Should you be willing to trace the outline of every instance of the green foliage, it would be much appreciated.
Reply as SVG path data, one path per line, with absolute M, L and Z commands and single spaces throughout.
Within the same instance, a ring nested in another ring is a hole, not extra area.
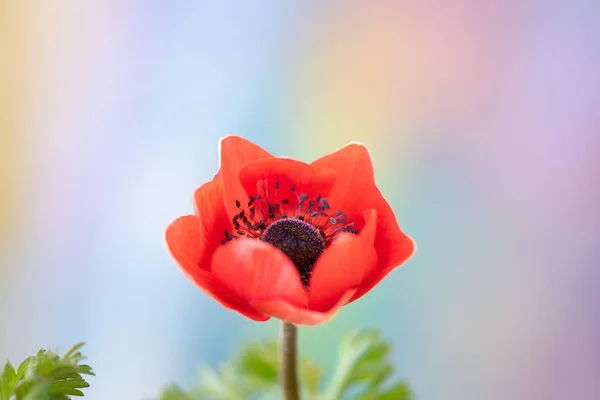
M 404 400 L 412 398 L 408 387 L 403 381 L 387 388 L 384 384 L 393 374 L 393 367 L 389 360 L 391 349 L 390 344 L 382 340 L 379 333 L 375 331 L 357 333 L 353 332 L 345 336 L 342 341 L 341 348 L 336 370 L 333 376 L 332 381 L 325 393 L 322 400 L 331 400 L 346 399 L 348 394 L 358 391 L 358 395 L 349 398 L 360 400 L 381 400 L 385 399 Z
M 299 379 L 303 399 L 314 400 L 409 400 L 413 397 L 406 382 L 393 382 L 393 367 L 389 359 L 391 348 L 376 331 L 346 334 L 341 343 L 336 368 L 330 375 L 328 382 L 324 382 L 324 370 L 306 359 L 299 362 Z M 188 390 L 171 385 L 164 389 L 158 400 L 280 400 L 278 369 L 278 349 L 276 341 L 255 343 L 244 347 L 232 362 L 224 364 L 217 370 L 205 366 L 201 368 L 198 385 Z M 83 396 L 82 390 L 89 386 L 81 375 L 94 375 L 90 366 L 82 364 L 81 343 L 73 347 L 61 357 L 53 352 L 42 350 L 23 361 L 16 370 L 9 361 L 0 375 L 0 400 L 66 400 L 74 396 Z
M 354 332 L 345 336 L 341 342 L 337 364 L 327 385 L 323 385 L 324 370 L 307 360 L 302 360 L 299 365 L 300 380 L 303 399 L 316 400 L 409 400 L 413 398 L 408 386 L 405 382 L 392 382 L 394 370 L 389 358 L 391 349 L 390 344 L 384 341 L 376 331 Z M 263 342 L 257 344 L 246 346 L 232 362 L 223 365 L 217 370 L 205 366 L 201 368 L 199 384 L 190 390 L 185 391 L 175 386 L 171 386 L 164 390 L 159 400 L 275 400 L 280 399 L 278 383 L 278 350 L 276 342 Z
M 84 358 L 79 350 L 85 344 L 81 343 L 74 346 L 61 357 L 52 351 L 41 350 L 34 356 L 29 357 L 15 370 L 11 363 L 7 362 L 0 378 L 0 400 L 64 400 L 69 399 L 73 396 L 84 396 L 81 390 L 90 386 L 81 375 L 94 375 L 90 366 L 79 364 Z

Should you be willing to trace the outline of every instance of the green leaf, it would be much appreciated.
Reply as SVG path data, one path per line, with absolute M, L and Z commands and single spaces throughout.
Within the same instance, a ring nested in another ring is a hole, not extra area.
M 29 391 L 23 397 L 17 396 L 18 399 L 27 400 L 51 400 L 50 394 L 48 392 L 50 385 L 48 382 L 40 382 L 33 385 Z
M 328 386 L 322 393 L 324 369 L 306 360 L 299 360 L 299 380 L 302 398 L 309 400 L 408 400 L 412 398 L 407 384 L 403 382 L 390 382 L 394 372 L 390 359 L 391 347 L 389 343 L 383 340 L 377 331 L 351 332 L 341 342 L 339 358 Z M 257 343 L 244 346 L 232 362 L 223 364 L 218 370 L 205 366 L 201 367 L 199 385 L 186 392 L 175 385 L 165 388 L 158 400 L 280 400 L 278 347 L 275 341 Z
M 7 362 L 1 375 L 0 376 L 0 400 L 9 400 L 14 390 L 17 380 L 17 374 L 14 368 L 10 362 Z
M 401 392 L 407 385 L 401 383 L 385 388 L 386 383 L 393 373 L 393 367 L 389 359 L 391 348 L 390 344 L 384 341 L 379 333 L 375 331 L 365 331 L 363 332 L 353 332 L 345 336 L 342 341 L 336 370 L 333 375 L 332 380 L 324 395 L 323 400 L 338 400 L 346 398 L 350 393 L 354 393 L 353 398 L 359 400 L 376 400 L 389 399 L 400 400 L 407 399 L 409 395 Z
M 72 347 L 64 354 L 63 358 L 69 360 L 73 362 L 78 363 L 83 357 L 79 351 L 85 344 L 84 342 L 80 342 Z
M 409 387 L 407 383 L 403 382 L 398 382 L 398 383 L 389 388 L 371 396 L 364 397 L 360 397 L 359 400 L 411 400 L 413 397 Z
M 170 385 L 164 389 L 159 399 L 160 400 L 195 400 L 195 397 L 193 397 L 189 394 L 185 392 L 176 385 Z
M 247 347 L 243 348 L 238 357 L 234 366 L 241 377 L 245 378 L 247 385 L 253 389 L 264 389 L 278 384 L 278 354 L 277 343 L 273 342 L 264 342 L 246 346 Z
M 309 395 L 313 398 L 318 398 L 319 388 L 320 384 L 320 380 L 323 374 L 323 370 L 318 366 L 307 360 L 303 360 L 301 364 L 301 381 L 305 389 Z
M 31 361 L 34 357 L 33 356 L 26 358 L 19 366 L 17 371 L 17 375 L 16 377 L 17 381 L 19 381 L 23 379 Z
M 23 361 L 16 372 L 12 368 L 12 373 L 5 368 L 2 381 L 4 383 L 4 376 L 12 376 L 11 387 L 2 385 L 1 390 L 2 396 L 9 396 L 0 400 L 10 400 L 13 395 L 19 400 L 38 400 L 42 399 L 55 400 L 67 400 L 74 396 L 84 396 L 81 390 L 90 386 L 81 375 L 94 375 L 90 366 L 77 364 L 84 358 L 79 350 L 84 345 L 80 343 L 72 348 L 62 357 L 52 351 L 40 350 L 35 356 L 29 357 Z
M 236 379 L 235 372 L 232 365 L 228 364 L 224 364 L 218 372 L 207 366 L 202 367 L 200 373 L 200 380 L 199 393 L 202 393 L 203 398 L 218 400 L 248 400 L 239 384 L 240 380 Z

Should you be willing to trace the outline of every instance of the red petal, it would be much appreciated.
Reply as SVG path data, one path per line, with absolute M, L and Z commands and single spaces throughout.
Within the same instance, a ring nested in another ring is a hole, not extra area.
M 354 288 L 344 293 L 336 304 L 333 305 L 328 311 L 324 312 L 315 311 L 302 308 L 296 306 L 283 300 L 275 300 L 256 302 L 255 306 L 263 312 L 287 322 L 299 325 L 317 325 L 332 319 L 342 306 L 348 302 L 355 292 Z
M 245 166 L 240 173 L 240 181 L 247 193 L 265 195 L 257 192 L 257 182 L 263 184 L 261 191 L 266 189 L 266 195 L 272 203 L 288 200 L 288 204 L 281 204 L 282 211 L 289 214 L 294 212 L 298 201 L 298 194 L 305 194 L 314 199 L 319 193 L 323 197 L 327 197 L 336 179 L 336 173 L 332 169 L 314 166 L 288 158 L 272 158 L 255 161 Z M 292 185 L 295 190 L 291 190 Z
M 307 304 L 307 295 L 301 283 L 298 271 L 286 255 L 270 244 L 254 239 L 236 239 L 217 250 L 213 258 L 212 271 L 215 276 L 223 285 L 237 296 L 250 304 L 257 302 L 269 300 L 281 300 L 301 308 L 305 308 Z
M 259 321 L 264 321 L 269 319 L 268 315 L 258 311 L 223 287 L 213 274 L 207 270 L 199 267 L 199 263 L 201 256 L 201 234 L 199 221 L 195 215 L 188 215 L 179 218 L 172 222 L 167 229 L 166 234 L 166 242 L 169 251 L 177 263 L 181 268 L 184 274 L 206 293 L 227 308 L 235 310 L 249 318 Z
M 336 209 L 341 209 L 349 216 L 359 213 L 366 209 L 365 204 L 368 203 L 376 186 L 375 186 L 373 165 L 371 156 L 367 148 L 363 145 L 352 143 L 335 152 L 318 159 L 314 161 L 311 165 L 316 166 L 330 168 L 336 171 L 336 180 L 331 192 L 328 196 L 329 203 Z
M 239 174 L 242 168 L 251 162 L 264 158 L 272 158 L 272 155 L 260 147 L 245 139 L 235 136 L 229 136 L 222 139 L 220 143 L 220 161 L 224 185 L 224 204 L 230 219 L 239 212 L 234 202 L 238 200 L 243 203 L 248 200 L 248 196 L 239 181 Z
M 354 296 L 351 301 L 356 300 L 373 288 L 393 270 L 408 260 L 414 254 L 415 248 L 415 244 L 412 238 L 403 233 L 398 225 L 396 217 L 393 211 L 385 199 L 380 196 L 376 205 L 378 212 L 377 233 L 375 239 L 375 247 L 378 257 L 378 263 L 376 268 L 366 276 L 358 291 Z
M 364 213 L 365 224 L 358 235 L 347 233 L 342 233 L 317 261 L 310 279 L 309 298 L 309 309 L 324 312 L 332 308 L 349 289 L 358 289 L 365 276 L 373 271 L 377 264 L 377 255 L 375 251 L 374 244 L 377 222 L 377 215 L 375 210 L 371 209 Z
M 375 244 L 378 260 L 377 267 L 365 277 L 365 281 L 352 299 L 354 301 L 372 288 L 392 270 L 407 260 L 414 253 L 414 241 L 401 231 L 393 211 L 378 189 L 375 184 L 373 166 L 371 155 L 365 146 L 357 144 L 350 144 L 331 154 L 314 161 L 312 165 L 333 168 L 337 174 L 337 179 L 329 197 L 329 201 L 332 207 L 341 209 L 347 214 L 349 222 L 359 213 L 366 209 L 373 208 L 377 210 L 377 230 Z
M 223 192 L 222 173 L 220 170 L 211 182 L 206 183 L 196 190 L 194 194 L 195 208 L 200 224 L 200 244 L 199 249 L 200 253 L 199 264 L 202 268 L 209 270 L 213 253 L 220 243 L 224 238 L 224 231 L 231 229 L 232 225 L 226 211 L 223 201 Z

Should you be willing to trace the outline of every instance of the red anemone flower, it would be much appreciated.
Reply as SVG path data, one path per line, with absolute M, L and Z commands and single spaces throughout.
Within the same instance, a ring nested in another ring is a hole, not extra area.
M 370 153 L 364 145 L 350 144 L 309 164 L 287 158 L 277 158 L 256 145 L 240 137 L 229 136 L 220 141 L 220 169 L 211 181 L 198 188 L 194 193 L 195 214 L 183 216 L 172 222 L 165 233 L 169 251 L 187 277 L 222 305 L 254 320 L 265 321 L 272 316 L 294 324 L 315 325 L 328 320 L 343 306 L 361 297 L 413 254 L 415 247 L 413 240 L 400 230 L 393 211 L 376 186 Z

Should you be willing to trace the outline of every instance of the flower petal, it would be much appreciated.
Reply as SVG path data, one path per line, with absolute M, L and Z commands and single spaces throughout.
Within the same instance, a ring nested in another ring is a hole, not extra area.
M 349 216 L 358 213 L 367 208 L 364 206 L 371 197 L 373 192 L 376 188 L 375 184 L 373 164 L 371 156 L 367 148 L 361 144 L 351 143 L 335 152 L 320 158 L 310 164 L 314 166 L 324 167 L 333 169 L 336 173 L 336 181 L 328 197 L 330 203 L 334 208 L 343 210 Z
M 266 195 L 272 204 L 286 200 L 286 204 L 281 204 L 282 212 L 291 213 L 295 211 L 298 200 L 298 195 L 304 194 L 313 199 L 319 194 L 326 198 L 334 184 L 336 177 L 335 171 L 329 168 L 313 166 L 296 160 L 285 158 L 271 158 L 258 160 L 248 164 L 240 172 L 239 179 L 246 192 L 252 194 Z M 257 183 L 261 184 L 260 191 L 266 193 L 257 193 Z
M 355 293 L 356 289 L 350 289 L 343 294 L 337 303 L 325 312 L 315 311 L 302 308 L 296 306 L 283 300 L 271 300 L 255 302 L 254 306 L 266 313 L 281 320 L 298 325 L 316 325 L 321 324 L 333 318 L 342 306 L 346 304 Z
M 393 211 L 387 202 L 383 197 L 380 196 L 376 202 L 376 208 L 378 213 L 377 224 L 377 231 L 375 239 L 375 247 L 378 257 L 377 267 L 367 274 L 359 289 L 351 301 L 353 301 L 359 298 L 370 290 L 389 274 L 393 270 L 405 262 L 414 254 L 415 246 L 414 240 L 401 231 L 395 215 Z
M 307 304 L 307 295 L 301 283 L 298 271 L 287 256 L 282 252 L 270 244 L 254 239 L 236 239 L 221 247 L 216 251 L 212 261 L 212 271 L 215 276 L 223 285 L 237 296 L 250 304 L 267 300 L 281 300 L 300 308 L 305 308 Z
M 414 241 L 402 232 L 393 211 L 375 184 L 372 158 L 368 150 L 364 145 L 356 144 L 350 144 L 337 151 L 314 161 L 311 165 L 333 168 L 337 174 L 337 179 L 329 197 L 330 204 L 335 208 L 341 208 L 348 216 L 348 220 L 351 220 L 364 210 L 372 208 L 377 209 L 377 230 L 375 244 L 378 260 L 377 265 L 369 275 L 365 276 L 365 280 L 351 301 L 354 301 L 366 293 L 395 268 L 405 262 L 414 252 Z
M 220 243 L 224 238 L 224 231 L 231 229 L 232 225 L 229 218 L 223 203 L 223 185 L 222 172 L 220 169 L 211 182 L 206 183 L 196 190 L 194 194 L 194 201 L 195 211 L 199 221 L 200 231 L 200 240 L 199 249 L 200 253 L 199 264 L 202 268 L 209 270 L 213 253 Z
M 199 219 L 193 215 L 188 215 L 179 218 L 172 222 L 167 229 L 166 234 L 166 242 L 169 252 L 180 267 L 185 276 L 191 280 L 207 294 L 216 300 L 225 307 L 237 311 L 249 318 L 259 321 L 264 321 L 269 319 L 268 315 L 258 311 L 226 289 L 208 270 L 200 267 L 199 264 L 201 257 L 201 233 Z
M 371 273 L 377 267 L 377 256 L 374 245 L 377 223 L 377 212 L 372 209 L 364 212 L 365 223 L 358 235 L 347 233 L 341 233 L 318 260 L 311 275 L 309 290 L 309 309 L 324 312 L 332 308 L 349 289 L 358 289 L 365 276 Z
M 220 167 L 222 171 L 224 186 L 224 194 L 223 198 L 224 204 L 230 219 L 239 211 L 235 204 L 236 199 L 242 202 L 248 201 L 248 196 L 239 181 L 239 173 L 242 168 L 251 162 L 264 158 L 273 158 L 273 156 L 262 148 L 243 138 L 235 136 L 229 136 L 224 138 L 220 142 Z

